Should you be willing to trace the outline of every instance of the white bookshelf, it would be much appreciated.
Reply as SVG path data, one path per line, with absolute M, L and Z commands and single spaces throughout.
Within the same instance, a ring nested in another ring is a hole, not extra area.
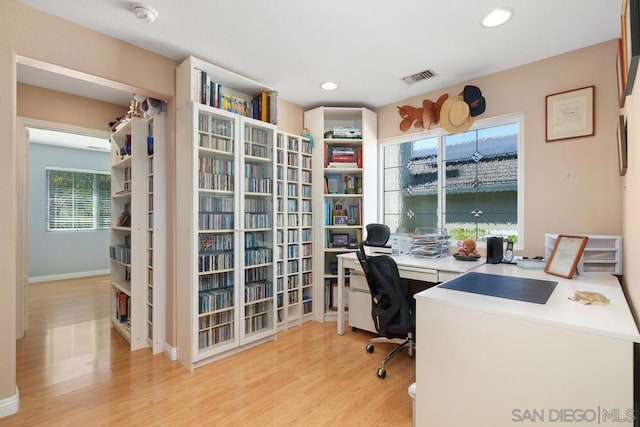
M 111 199 L 111 245 L 110 249 L 111 265 L 111 305 L 110 316 L 112 325 L 130 344 L 131 351 L 150 346 L 153 353 L 161 352 L 165 343 L 166 283 L 165 271 L 166 255 L 165 234 L 166 222 L 164 218 L 166 207 L 164 177 L 150 184 L 154 177 L 149 168 L 151 163 L 160 167 L 154 171 L 164 176 L 164 148 L 166 144 L 166 121 L 163 115 L 151 119 L 133 118 L 122 122 L 112 134 Z M 147 142 L 149 136 L 154 137 L 155 154 L 149 157 Z M 128 221 L 122 222 L 122 212 L 128 212 Z M 150 227 L 151 217 L 156 222 Z M 151 265 L 155 259 L 158 266 Z
M 589 237 L 583 253 L 578 263 L 577 268 L 578 274 L 605 274 L 622 275 L 622 236 L 582 234 L 578 235 Z M 545 259 L 549 258 L 559 234 L 545 234 Z
M 190 370 L 274 338 L 277 331 L 274 250 L 276 246 L 275 211 L 275 155 L 276 125 L 201 103 L 196 90 L 200 72 L 205 71 L 211 80 L 223 84 L 223 92 L 248 99 L 261 92 L 272 92 L 272 89 L 190 56 L 177 69 L 176 173 L 178 234 L 176 243 L 177 259 L 177 341 L 179 361 Z
M 277 136 L 276 155 L 276 219 L 277 245 L 276 288 L 278 329 L 282 330 L 313 319 L 313 292 L 312 261 L 313 257 L 312 242 L 313 223 L 312 188 L 312 156 L 311 141 L 300 136 L 279 132 Z
M 337 255 L 355 250 L 354 244 L 363 239 L 364 226 L 369 223 L 377 222 L 377 162 L 377 115 L 368 109 L 360 107 L 320 107 L 304 112 L 304 125 L 310 132 L 316 142 L 313 155 L 313 203 L 314 219 L 313 250 L 316 255 L 313 260 L 315 290 L 314 299 L 317 302 L 314 307 L 315 318 L 320 321 L 336 320 Z M 358 131 L 352 135 L 330 134 L 337 129 L 353 129 Z M 342 215 L 337 214 L 336 210 L 342 210 Z

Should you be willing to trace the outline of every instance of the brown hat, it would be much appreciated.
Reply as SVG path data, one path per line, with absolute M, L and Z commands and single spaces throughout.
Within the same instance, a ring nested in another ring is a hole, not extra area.
M 462 95 L 449 97 L 443 104 L 440 113 L 440 123 L 444 129 L 451 133 L 459 133 L 464 132 L 470 128 L 474 121 L 474 120 L 470 115 L 470 109 L 468 104 L 464 100 Z
M 445 93 L 438 98 L 434 106 L 434 117 L 435 115 L 434 123 L 436 124 L 440 122 L 440 116 L 441 110 L 443 103 L 447 100 L 449 95 Z

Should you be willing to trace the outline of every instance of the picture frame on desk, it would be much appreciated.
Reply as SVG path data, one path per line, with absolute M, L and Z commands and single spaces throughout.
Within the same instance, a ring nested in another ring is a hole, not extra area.
M 594 135 L 595 112 L 594 107 L 595 85 L 589 86 L 557 93 L 546 96 L 546 103 L 545 107 L 546 117 L 546 130 L 545 141 L 549 142 L 577 138 Z
M 583 236 L 558 235 L 550 256 L 545 266 L 544 270 L 546 273 L 569 279 L 572 279 L 577 267 L 579 261 L 583 253 L 589 237 Z

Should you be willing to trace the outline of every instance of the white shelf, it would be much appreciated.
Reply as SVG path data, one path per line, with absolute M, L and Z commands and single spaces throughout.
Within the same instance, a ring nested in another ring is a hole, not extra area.
M 276 130 L 274 125 L 196 103 L 188 103 L 185 107 L 179 108 L 176 127 L 177 138 L 183 145 L 176 158 L 178 192 L 177 197 L 177 220 L 179 232 L 176 243 L 177 275 L 181 283 L 178 292 L 178 321 L 177 338 L 179 361 L 189 369 L 193 369 L 274 337 L 276 332 L 275 271 L 273 260 L 273 249 L 275 245 L 274 211 L 275 197 L 273 189 L 275 166 L 273 159 Z M 260 156 L 244 156 L 245 142 L 264 150 Z M 218 136 L 207 130 L 217 126 L 224 130 L 224 141 L 218 146 Z M 184 64 L 179 67 L 178 80 L 191 77 Z M 264 138 L 259 145 L 249 139 L 253 137 Z
M 577 270 L 578 274 L 608 274 L 621 275 L 623 271 L 622 268 L 622 236 L 578 234 L 579 235 L 588 237 L 587 244 L 577 266 Z M 549 258 L 558 235 L 559 234 L 545 234 L 545 258 Z
M 166 250 L 164 237 L 166 226 L 164 218 L 166 210 L 164 175 L 165 175 L 164 156 L 166 144 L 166 118 L 160 115 L 151 119 L 133 118 L 121 123 L 111 137 L 112 158 L 111 183 L 112 190 L 111 203 L 111 245 L 118 248 L 112 253 L 111 272 L 111 319 L 115 329 L 129 342 L 131 351 L 151 346 L 153 354 L 164 350 L 166 327 L 165 279 Z M 125 327 L 118 318 L 119 296 L 122 292 L 127 295 L 128 319 L 129 326 Z M 129 226 L 117 226 L 121 212 L 129 212 Z M 149 155 L 147 141 L 148 136 L 154 137 L 154 153 Z M 122 157 L 120 153 L 129 139 L 131 154 Z M 124 250 L 127 262 L 112 258 L 120 256 Z M 153 223 L 150 227 L 149 216 L 153 216 Z M 157 266 L 148 264 L 155 259 Z M 149 162 L 155 163 L 153 170 Z M 151 202 L 154 210 L 150 209 Z

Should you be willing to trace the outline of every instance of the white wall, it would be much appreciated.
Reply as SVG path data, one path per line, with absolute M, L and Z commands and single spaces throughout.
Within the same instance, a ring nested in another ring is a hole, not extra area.
M 29 149 L 29 281 L 33 282 L 97 274 L 109 271 L 109 230 L 81 231 L 47 231 L 45 215 L 46 203 L 46 173 L 45 168 L 49 166 L 109 172 L 110 153 L 76 149 L 36 143 L 31 143 Z

